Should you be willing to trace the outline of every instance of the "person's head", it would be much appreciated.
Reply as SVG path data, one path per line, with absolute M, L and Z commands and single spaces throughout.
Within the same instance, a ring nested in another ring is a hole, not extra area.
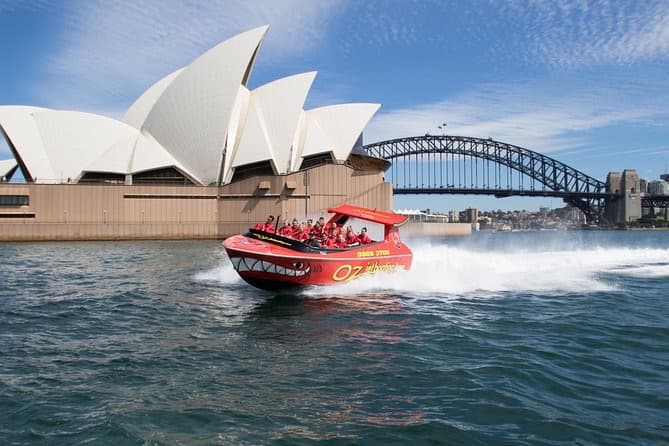
M 340 233 L 339 236 L 338 235 L 340 241 L 345 241 L 345 235 L 342 233 Z
M 292 226 L 297 227 L 299 223 L 297 219 L 293 219 L 292 222 Z
M 318 221 L 321 225 L 324 224 L 324 217 L 320 217 L 318 220 Z
M 365 233 L 367 232 L 367 228 L 365 227 L 364 226 L 361 230 L 361 233 Z
M 351 226 L 350 225 L 347 229 L 347 233 L 353 233 L 353 230 Z
M 313 224 L 313 220 L 312 219 L 308 219 L 307 222 L 308 225 L 312 225 Z
M 273 222 L 274 221 L 274 217 L 273 215 L 269 215 L 267 219 L 268 224 L 269 222 Z

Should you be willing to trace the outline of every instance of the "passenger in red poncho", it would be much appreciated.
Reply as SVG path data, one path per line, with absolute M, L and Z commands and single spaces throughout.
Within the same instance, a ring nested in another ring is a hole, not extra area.
M 274 233 L 275 230 L 273 220 L 274 222 L 274 216 L 270 215 L 269 215 L 265 223 L 260 223 L 256 224 L 255 229 L 271 233 Z
M 287 237 L 292 237 L 293 232 L 292 231 L 291 227 L 287 221 L 284 221 L 284 224 L 279 229 L 277 233 L 282 236 Z
M 359 244 L 358 236 L 354 233 L 353 228 L 350 226 L 347 227 L 346 236 L 346 242 L 351 246 Z
M 368 244 L 372 242 L 372 239 L 368 236 L 366 227 L 361 228 L 361 232 L 358 236 L 358 240 L 360 244 Z
M 294 238 L 298 239 L 299 234 L 301 230 L 299 222 L 295 217 L 292 221 L 291 229 L 292 233 L 291 236 Z
M 305 241 L 309 239 L 309 233 L 305 228 L 303 224 L 299 224 L 297 230 L 293 230 L 293 238 L 294 238 L 300 241 Z
M 326 224 L 326 227 L 328 234 L 334 234 L 337 238 L 341 231 L 341 228 L 334 222 L 332 222 L 329 226 L 329 228 Z
M 331 235 L 332 236 L 324 236 L 324 241 L 323 245 L 328 248 L 335 248 L 337 244 L 337 239 L 336 237 Z
M 341 232 L 337 238 L 336 247 L 337 248 L 342 248 L 340 249 L 348 248 L 349 246 L 349 244 L 347 243 L 345 235 L 342 233 Z
M 319 238 L 321 238 L 326 234 L 325 221 L 323 217 L 320 217 L 313 227 L 311 231 L 313 233 Z

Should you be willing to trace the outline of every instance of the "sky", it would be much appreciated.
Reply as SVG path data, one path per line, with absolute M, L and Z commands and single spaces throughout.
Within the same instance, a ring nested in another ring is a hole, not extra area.
M 249 82 L 250 89 L 284 76 L 315 70 L 319 71 L 304 108 L 350 102 L 377 102 L 383 105 L 364 131 L 364 143 L 442 132 L 436 128 L 445 122 L 448 134 L 493 139 L 543 153 L 605 182 L 607 172 L 636 168 L 642 178 L 656 179 L 669 168 L 669 0 L 544 0 L 441 0 L 437 1 L 279 0 L 272 1 L 70 0 L 0 0 L 0 105 L 27 105 L 92 112 L 119 119 L 136 98 L 157 80 L 192 61 L 208 49 L 238 33 L 262 25 L 270 25 Z M 564 205 L 559 198 L 496 198 L 484 196 L 394 196 L 394 208 L 429 208 L 440 212 L 473 206 L 482 210 L 555 208 Z M 12 157 L 3 140 L 0 144 L 0 160 Z

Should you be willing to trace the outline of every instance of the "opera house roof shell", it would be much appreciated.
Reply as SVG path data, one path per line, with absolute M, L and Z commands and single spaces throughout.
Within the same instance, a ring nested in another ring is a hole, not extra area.
M 0 106 L 0 128 L 16 160 L 0 161 L 0 167 L 10 175 L 18 164 L 26 180 L 45 183 L 77 182 L 89 175 L 116 175 L 120 178 L 171 168 L 197 185 L 226 184 L 232 181 L 236 170 L 246 166 L 268 162 L 275 174 L 285 174 L 299 170 L 304 160 L 315 155 L 328 154 L 340 163 L 347 159 L 362 131 L 380 105 L 364 103 L 331 105 L 304 111 L 304 103 L 317 72 L 304 73 L 276 80 L 249 91 L 247 85 L 257 54 L 269 27 L 263 26 L 234 36 L 204 53 L 189 65 L 173 72 L 149 87 L 129 108 L 121 120 L 89 113 L 23 106 Z
M 0 178 L 9 178 L 14 172 L 18 166 L 14 159 L 9 159 L 7 160 L 0 160 Z

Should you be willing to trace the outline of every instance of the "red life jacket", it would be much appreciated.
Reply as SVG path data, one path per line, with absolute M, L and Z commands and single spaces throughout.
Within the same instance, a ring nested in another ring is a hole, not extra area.
M 336 244 L 336 247 L 339 248 L 348 248 L 349 246 L 348 242 L 344 241 L 338 240 Z
M 264 222 L 266 223 L 260 223 L 256 224 L 255 229 L 271 233 L 274 233 L 274 227 L 273 223 L 269 222 Z

